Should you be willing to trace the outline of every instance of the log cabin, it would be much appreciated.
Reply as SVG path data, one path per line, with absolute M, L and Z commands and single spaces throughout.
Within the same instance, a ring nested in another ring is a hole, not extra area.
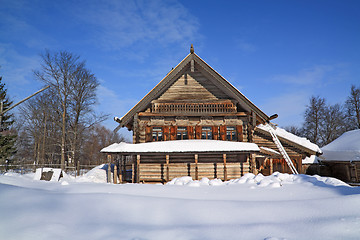
M 217 178 L 224 180 L 238 178 L 247 173 L 255 173 L 271 174 L 275 171 L 286 172 L 290 171 L 282 156 L 273 141 L 269 132 L 263 126 L 272 119 L 260 109 L 195 53 L 191 44 L 190 53 L 174 68 L 144 97 L 128 112 L 121 118 L 114 118 L 119 124 L 118 129 L 124 127 L 133 132 L 133 144 L 114 144 L 100 150 L 108 155 L 108 161 L 116 163 L 117 171 L 120 181 L 135 182 L 166 182 L 176 177 L 191 176 L 195 179 L 206 177 L 210 179 Z M 318 153 L 318 148 L 308 144 L 302 144 L 296 136 L 290 137 L 278 136 L 280 140 L 298 171 L 301 172 L 301 162 L 304 157 Z M 221 150 L 214 146 L 222 146 Z

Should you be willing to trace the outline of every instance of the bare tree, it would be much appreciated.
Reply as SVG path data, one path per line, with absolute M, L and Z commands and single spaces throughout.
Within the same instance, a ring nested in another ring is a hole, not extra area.
M 310 99 L 309 103 L 310 104 L 306 106 L 305 116 L 304 114 L 305 120 L 305 122 L 303 126 L 303 130 L 304 136 L 308 138 L 311 142 L 318 144 L 320 144 L 321 143 L 320 138 L 321 131 L 321 127 L 326 106 L 326 102 L 324 98 L 320 98 L 319 96 L 312 96 Z
M 351 86 L 350 94 L 346 102 L 346 106 L 348 115 L 349 125 L 349 130 L 354 129 L 359 129 L 360 127 L 360 90 L 359 86 L 358 88 L 354 85 Z
M 323 146 L 331 142 L 337 138 L 346 131 L 345 120 L 346 119 L 345 114 L 344 108 L 339 104 L 335 104 L 333 105 L 325 106 L 325 110 L 323 115 L 321 127 L 321 134 L 320 132 L 321 140 L 320 145 Z
M 63 51 L 52 53 L 47 51 L 42 56 L 42 62 L 40 70 L 34 72 L 36 77 L 47 85 L 50 85 L 50 91 L 49 91 L 51 103 L 46 104 L 51 107 L 48 115 L 43 115 L 43 129 L 45 132 L 50 116 L 58 116 L 59 121 L 52 119 L 53 123 L 56 123 L 61 128 L 61 135 L 56 137 L 60 140 L 60 158 L 61 168 L 65 169 L 65 162 L 71 159 L 73 163 L 77 161 L 78 156 L 81 147 L 82 135 L 85 129 L 96 123 L 104 120 L 107 117 L 103 115 L 100 116 L 96 115 L 93 106 L 96 102 L 96 90 L 99 84 L 95 76 L 85 66 L 85 62 L 79 60 L 79 56 L 74 55 L 71 53 Z M 45 133 L 42 137 L 42 141 L 45 142 Z
M 69 140 L 73 163 L 76 163 L 78 160 L 78 156 L 80 153 L 83 140 L 84 131 L 96 124 L 101 122 L 105 120 L 108 116 L 103 114 L 95 114 L 93 107 L 96 102 L 96 90 L 99 84 L 95 76 L 89 70 L 85 68 L 78 72 L 77 76 L 72 83 L 72 92 L 70 96 L 69 119 Z
M 89 131 L 84 144 L 84 155 L 82 164 L 99 164 L 105 161 L 106 156 L 99 151 L 112 143 L 117 143 L 125 141 L 124 137 L 112 131 L 101 125 L 97 124 Z
M 297 126 L 293 125 L 289 125 L 291 126 L 286 126 L 284 129 L 289 132 L 293 134 L 298 136 L 302 136 L 303 134 L 303 132 L 301 128 Z

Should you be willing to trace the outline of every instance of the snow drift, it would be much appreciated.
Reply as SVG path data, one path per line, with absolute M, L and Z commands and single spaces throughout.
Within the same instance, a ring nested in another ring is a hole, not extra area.
M 224 182 L 218 179 L 210 180 L 205 178 L 199 181 L 186 177 L 174 179 L 166 185 L 128 184 L 108 184 L 102 182 L 106 179 L 105 166 L 99 166 L 80 178 L 66 176 L 57 182 L 34 180 L 34 174 L 24 175 L 9 173 L 0 176 L 0 235 L 2 239 L 127 239 L 135 240 L 190 239 L 210 240 L 221 239 L 248 239 L 252 240 L 279 239 L 358 239 L 360 232 L 360 211 L 358 207 L 360 200 L 360 188 L 352 187 L 336 179 L 316 176 L 298 175 L 275 173 L 270 176 L 247 174 L 240 178 Z

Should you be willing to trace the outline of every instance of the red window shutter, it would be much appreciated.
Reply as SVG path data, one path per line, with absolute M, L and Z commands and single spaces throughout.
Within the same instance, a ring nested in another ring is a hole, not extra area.
M 226 140 L 226 126 L 221 126 L 219 127 L 220 133 L 220 140 Z
M 187 127 L 188 135 L 188 139 L 194 139 L 194 127 L 193 126 L 189 126 Z
M 176 140 L 176 136 L 177 128 L 176 126 L 171 126 L 170 129 L 170 140 Z
M 236 126 L 237 136 L 237 141 L 242 142 L 243 142 L 243 127 L 242 125 L 238 125 Z
M 200 126 L 195 126 L 195 138 L 197 139 L 201 139 L 201 135 L 202 127 Z
M 214 140 L 218 140 L 219 139 L 218 132 L 218 127 L 216 126 L 212 126 L 212 135 Z
M 168 141 L 170 138 L 169 127 L 168 126 L 164 126 L 163 128 L 162 126 L 163 132 L 163 137 L 164 141 Z
M 146 126 L 145 131 L 145 142 L 151 142 L 152 140 L 152 127 L 148 126 Z

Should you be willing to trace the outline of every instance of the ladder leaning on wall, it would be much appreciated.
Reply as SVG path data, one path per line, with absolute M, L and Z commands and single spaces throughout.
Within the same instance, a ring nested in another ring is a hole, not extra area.
M 274 142 L 277 147 L 284 158 L 286 162 L 291 170 L 293 174 L 298 174 L 298 172 L 289 156 L 278 138 L 274 130 L 274 128 L 270 123 L 266 123 L 266 125 L 265 125 L 271 135 Z

